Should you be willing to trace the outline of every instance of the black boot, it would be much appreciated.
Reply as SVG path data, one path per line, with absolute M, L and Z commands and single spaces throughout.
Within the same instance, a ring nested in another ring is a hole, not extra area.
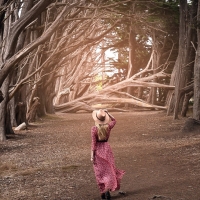
M 105 198 L 109 200 L 111 199 L 111 196 L 109 191 L 108 190 L 105 194 Z
M 106 193 L 102 193 L 101 195 L 101 199 L 106 199 L 105 194 Z

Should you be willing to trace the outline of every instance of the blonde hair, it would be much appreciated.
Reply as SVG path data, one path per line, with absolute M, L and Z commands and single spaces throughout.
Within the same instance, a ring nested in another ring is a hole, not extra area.
M 97 133 L 98 137 L 98 140 L 101 141 L 106 139 L 107 138 L 108 124 L 96 124 L 96 125 L 98 129 Z

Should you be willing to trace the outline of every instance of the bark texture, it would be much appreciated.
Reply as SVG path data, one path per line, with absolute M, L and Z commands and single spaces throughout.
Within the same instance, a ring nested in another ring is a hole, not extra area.
M 195 44 L 196 38 L 196 33 L 192 26 L 191 26 L 194 22 L 194 18 L 196 11 L 195 7 L 197 6 L 197 0 L 193 1 L 193 2 L 192 6 L 188 6 L 187 0 L 182 0 L 184 1 L 180 1 L 180 16 L 179 37 L 179 50 L 177 59 L 172 74 L 170 83 L 171 85 L 175 85 L 175 92 L 173 97 L 173 93 L 169 93 L 170 97 L 171 100 L 169 105 L 168 106 L 168 114 L 170 109 L 174 111 L 173 115 L 174 119 L 178 119 L 178 115 L 181 110 L 183 106 L 183 94 L 185 93 L 181 93 L 181 89 L 185 87 L 191 81 L 193 68 L 193 63 L 195 56 L 194 48 L 191 43 Z
M 35 122 L 37 117 L 38 107 L 40 104 L 38 96 L 37 98 L 36 96 L 33 100 L 32 104 L 28 112 L 27 113 L 27 121 L 30 122 Z
M 199 45 L 198 44 L 196 55 L 194 70 L 194 97 L 193 114 L 193 118 L 196 120 L 200 120 L 200 45 Z M 200 30 L 199 24 L 200 20 L 200 2 L 198 5 L 198 10 L 197 19 L 198 25 L 197 29 L 198 43 L 200 44 Z

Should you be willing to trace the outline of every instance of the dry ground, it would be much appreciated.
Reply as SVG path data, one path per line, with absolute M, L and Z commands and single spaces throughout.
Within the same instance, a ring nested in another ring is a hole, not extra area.
M 5 143 L 0 143 L 0 200 L 96 200 L 100 199 L 94 176 L 92 165 L 90 161 L 90 129 L 93 124 L 90 113 L 80 113 L 78 114 L 57 114 L 54 116 L 49 116 L 32 125 L 29 130 L 18 132 L 14 137 L 10 137 Z M 122 181 L 121 190 L 125 191 L 126 195 L 120 195 L 116 192 L 112 193 L 113 199 L 134 200 L 147 200 L 151 199 L 160 200 L 200 200 L 200 134 L 184 134 L 179 131 L 185 120 L 183 119 L 173 121 L 171 117 L 166 117 L 164 112 L 146 111 L 140 112 L 139 111 L 127 113 L 111 113 L 117 118 L 117 124 L 111 133 L 111 137 L 109 141 L 114 153 L 117 167 L 126 171 L 126 173 Z

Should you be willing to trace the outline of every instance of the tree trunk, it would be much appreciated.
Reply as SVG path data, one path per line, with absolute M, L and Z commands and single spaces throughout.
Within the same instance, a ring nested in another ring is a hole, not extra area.
M 37 89 L 37 97 L 39 97 L 40 101 L 38 105 L 37 106 L 37 116 L 40 117 L 45 116 L 46 114 L 46 109 L 45 105 L 46 99 L 47 98 L 45 94 L 43 85 L 40 85 Z
M 160 59 L 162 51 L 162 50 L 159 45 L 159 42 L 157 38 L 160 38 L 158 37 L 157 36 L 158 33 L 154 30 L 153 29 L 152 38 L 152 44 L 153 42 L 152 49 L 153 53 L 152 64 L 153 74 L 156 74 L 160 64 Z M 152 89 L 151 87 L 151 102 L 152 104 L 156 104 L 157 100 L 157 88 L 153 87 Z M 153 81 L 153 82 L 157 82 L 158 80 L 156 76 Z
M 26 115 L 27 109 L 27 105 L 26 100 L 27 102 L 27 96 L 28 84 L 23 84 L 15 93 L 13 98 L 11 100 L 13 107 L 12 105 L 11 120 L 11 124 L 13 124 L 13 126 L 17 126 L 23 123 L 24 121 L 27 125 Z M 24 62 L 19 62 L 18 65 L 15 70 L 16 70 L 16 75 L 15 73 L 12 79 L 13 83 L 13 85 L 18 84 L 19 80 L 25 78 L 28 72 L 29 66 L 31 67 L 31 65 L 25 64 L 25 67 L 22 63 Z M 15 53 L 19 51 L 26 45 L 30 43 L 30 35 L 31 33 L 30 28 L 29 28 L 20 33 L 20 34 L 18 39 Z M 31 1 L 25 1 L 23 4 L 23 8 L 21 11 L 21 17 L 25 17 L 24 16 L 33 6 L 33 0 L 29 0 Z
M 199 23 L 198 23 L 197 30 L 198 47 L 197 48 L 196 56 L 194 68 L 194 97 L 193 114 L 193 118 L 196 120 L 200 120 L 200 27 Z M 200 22 L 200 2 L 198 5 L 197 20 L 198 21 L 196 22 Z
M 185 95 L 183 104 L 183 108 L 181 114 L 181 116 L 186 117 L 187 112 L 189 104 L 189 101 L 194 94 L 194 92 L 192 91 L 186 94 Z
M 7 104 L 6 120 L 5 123 L 6 131 L 6 135 L 10 134 L 14 134 L 14 132 L 12 128 L 11 121 L 11 109 L 9 104 Z
M 15 110 L 16 120 L 17 126 L 23 123 L 24 121 L 27 125 L 26 113 L 27 115 L 27 109 L 26 102 L 18 102 L 16 105 Z
M 127 79 L 133 76 L 136 72 L 137 71 L 135 67 L 136 67 L 135 64 L 135 56 L 136 52 L 135 54 L 136 46 L 136 40 L 135 36 L 136 37 L 135 33 L 132 29 L 132 27 L 129 34 L 129 59 L 128 70 Z M 127 90 L 128 93 L 132 95 L 133 95 L 134 92 L 132 87 L 128 87 Z
M 0 105 L 0 140 L 3 141 L 6 139 L 6 134 L 10 134 L 11 132 L 10 127 L 12 126 L 8 123 L 10 123 L 10 114 L 8 114 L 9 108 L 8 109 L 9 95 L 9 87 L 11 74 L 5 78 L 5 79 L 2 85 L 2 88 L 1 88 L 4 95 L 4 99 Z M 2 46 L 1 53 L 1 64 L 2 66 L 5 61 L 5 57 L 7 56 L 5 53 L 6 50 L 8 45 L 8 37 L 10 30 L 11 22 L 12 22 L 10 14 L 11 5 L 7 10 L 5 14 L 5 17 L 6 19 L 4 23 L 4 32 L 2 33 L 3 37 L 3 43 L 4 49 Z
M 38 108 L 39 104 L 40 104 L 39 99 L 38 97 L 35 97 L 30 108 L 30 109 L 27 114 L 27 121 L 30 122 L 35 122 L 36 120 Z
M 1 90 L 0 91 L 0 104 L 4 99 L 3 94 Z
M 49 98 L 45 98 L 45 104 L 46 112 L 50 114 L 54 114 L 55 112 L 53 104 L 53 100 L 56 94 L 55 93 L 55 82 L 54 84 L 55 80 L 54 79 L 50 77 L 50 78 L 47 85 L 45 85 L 45 89 L 46 87 L 45 92 L 46 90 L 45 94 L 46 95 L 44 96 Z
M 157 88 L 151 88 L 152 92 L 152 94 L 151 103 L 155 105 L 157 104 Z M 154 82 L 156 83 L 158 79 L 155 77 L 153 81 Z
M 9 75 L 4 82 L 2 86 L 2 90 L 4 94 L 4 99 L 1 103 L 0 106 L 0 141 L 2 141 L 6 140 L 6 134 L 11 133 L 7 131 L 10 130 L 10 128 L 7 130 L 8 126 L 9 128 L 8 122 L 7 116 L 8 117 L 9 117 L 7 111 L 8 100 L 10 99 L 8 99 L 9 93 L 8 95 L 9 81 L 10 83 L 9 79 Z
M 193 1 L 192 9 L 190 10 L 189 11 L 187 0 L 182 0 L 184 1 L 180 1 L 180 15 L 179 36 L 179 50 L 178 55 L 171 78 L 170 85 L 175 85 L 174 101 L 170 96 L 168 99 L 172 99 L 171 104 L 174 104 L 174 110 L 173 118 L 176 119 L 178 118 L 178 115 L 181 110 L 183 106 L 183 94 L 185 93 L 181 93 L 181 89 L 185 87 L 187 83 L 191 81 L 193 66 L 192 62 L 193 62 L 195 54 L 194 52 L 194 48 L 192 45 L 192 41 L 194 45 L 196 42 L 196 36 L 195 31 L 191 25 L 193 23 L 195 12 L 196 1 Z M 173 106 L 169 105 L 168 104 L 168 109 L 171 109 Z M 169 95 L 173 95 L 173 93 L 169 93 Z M 169 110 L 168 111 L 169 114 Z
M 138 87 L 138 92 L 137 96 L 139 99 L 143 99 L 143 92 L 144 88 L 142 87 Z M 140 77 L 142 78 L 144 76 L 143 73 Z

